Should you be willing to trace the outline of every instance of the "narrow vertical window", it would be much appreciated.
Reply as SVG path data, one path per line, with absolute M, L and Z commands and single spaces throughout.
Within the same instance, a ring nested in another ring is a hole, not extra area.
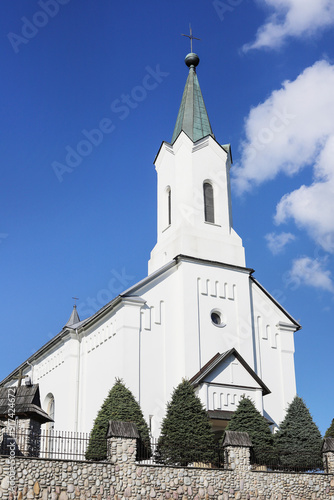
M 47 412 L 50 417 L 53 421 L 54 422 L 49 422 L 48 429 L 50 430 L 54 428 L 55 410 L 55 401 L 54 397 L 50 392 L 47 397 L 48 397 Z
M 205 222 L 215 223 L 214 214 L 214 204 L 213 193 L 213 189 L 212 185 L 208 182 L 204 182 L 203 186 L 204 202 L 204 210 Z
M 167 215 L 168 213 L 167 219 L 168 225 L 171 225 L 171 190 L 172 189 L 168 188 L 167 193 Z
M 56 458 L 53 456 L 54 450 L 54 428 L 55 422 L 54 424 L 55 416 L 55 400 L 53 394 L 49 393 L 46 398 L 47 413 L 53 421 L 51 422 L 47 422 L 46 427 L 46 433 L 41 442 L 41 451 L 43 451 L 43 457 L 48 458 Z

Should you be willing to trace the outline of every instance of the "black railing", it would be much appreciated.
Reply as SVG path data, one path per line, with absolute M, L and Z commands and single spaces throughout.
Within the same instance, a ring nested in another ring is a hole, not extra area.
M 137 444 L 137 461 L 142 464 L 153 465 L 157 465 L 191 467 L 216 468 L 224 468 L 224 451 L 222 447 L 218 445 L 211 449 L 196 447 L 182 447 L 169 443 L 168 446 L 161 447 L 158 439 L 151 439 L 149 452 L 147 445 L 139 440 Z
M 324 472 L 324 465 L 321 457 L 310 453 L 296 452 L 286 453 L 284 454 L 271 451 L 267 453 L 259 453 L 257 454 L 251 451 L 251 460 L 252 470 L 265 471 L 299 472 L 301 473 L 310 472 Z
M 0 454 L 3 455 L 35 457 L 50 459 L 61 459 L 86 460 L 86 452 L 90 438 L 88 433 L 80 433 L 50 430 L 37 433 L 30 430 L 17 429 L 13 432 L 7 433 L 3 431 L 0 441 Z
M 4 428 L 0 434 L 0 455 L 35 457 L 44 459 L 81 460 L 87 460 L 87 456 L 94 461 L 99 460 L 93 456 L 87 455 L 88 446 L 107 450 L 107 439 L 92 442 L 90 434 L 49 430 L 38 433 L 18 428 L 7 433 Z M 166 443 L 162 446 L 158 439 L 151 439 L 150 444 L 138 439 L 137 444 L 136 462 L 145 465 L 155 465 L 208 468 L 224 468 L 224 449 L 217 444 L 214 448 L 208 450 L 197 447 L 181 447 L 176 443 Z M 255 454 L 251 449 L 250 463 L 253 471 L 312 472 L 324 472 L 324 465 L 319 455 L 298 453 L 278 454 L 271 450 Z M 99 459 L 106 460 L 105 456 Z

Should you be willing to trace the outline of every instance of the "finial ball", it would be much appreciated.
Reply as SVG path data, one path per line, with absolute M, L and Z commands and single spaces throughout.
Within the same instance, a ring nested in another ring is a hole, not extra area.
M 193 53 L 189 53 L 185 58 L 185 62 L 188 67 L 192 67 L 191 66 L 195 67 L 199 65 L 200 60 L 197 54 Z

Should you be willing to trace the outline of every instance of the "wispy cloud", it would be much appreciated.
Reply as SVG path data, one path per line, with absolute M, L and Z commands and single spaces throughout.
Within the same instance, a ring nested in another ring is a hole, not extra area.
M 243 51 L 246 52 L 252 49 L 277 49 L 281 47 L 287 39 L 292 37 L 296 38 L 307 37 L 311 36 L 333 25 L 334 23 L 334 5 L 333 0 L 261 0 L 264 7 L 272 9 L 272 13 L 258 30 L 254 41 L 244 45 Z
M 334 66 L 325 61 L 319 61 L 299 75 L 296 80 L 284 82 L 281 89 L 274 91 L 267 100 L 251 110 L 245 122 L 246 138 L 242 145 L 241 160 L 234 170 L 234 184 L 239 193 L 252 190 L 256 186 L 275 178 L 281 172 L 291 176 L 307 167 L 313 169 L 313 182 L 308 186 L 302 185 L 293 192 L 285 194 L 277 205 L 275 220 L 278 225 L 290 219 L 294 220 L 298 227 L 305 229 L 318 245 L 327 251 L 334 252 L 334 172 L 334 92 Z M 276 118 L 280 113 L 283 117 L 279 123 Z
M 332 280 L 330 271 L 325 269 L 325 262 L 318 259 L 313 259 L 305 256 L 293 261 L 292 267 L 289 273 L 289 281 L 295 283 L 296 286 L 305 285 L 324 290 L 334 292 L 334 285 Z
M 294 240 L 295 240 L 295 236 L 291 233 L 289 233 L 283 232 L 278 234 L 273 232 L 266 235 L 265 234 L 265 238 L 267 242 L 267 245 L 271 252 L 275 255 L 280 254 L 278 253 L 284 252 L 283 251 L 287 244 Z

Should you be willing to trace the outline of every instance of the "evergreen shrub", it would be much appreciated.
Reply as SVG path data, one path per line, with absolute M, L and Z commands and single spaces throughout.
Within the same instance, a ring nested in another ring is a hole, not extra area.
M 334 438 L 334 419 L 333 419 L 330 426 L 327 430 L 324 437 L 326 438 L 331 437 L 329 438 Z
M 148 458 L 151 454 L 149 430 L 141 409 L 138 403 L 130 390 L 126 387 L 121 379 L 116 379 L 115 383 L 101 407 L 94 422 L 94 425 L 91 433 L 86 455 L 86 460 L 104 460 L 107 456 L 107 447 L 106 436 L 108 428 L 109 420 L 131 422 L 136 423 L 140 436 L 140 442 L 137 451 L 141 450 L 141 457 L 137 455 L 137 459 Z
M 281 424 L 279 430 L 275 435 L 275 443 L 280 462 L 281 464 L 290 468 L 305 470 L 314 470 L 322 468 L 322 459 L 321 455 L 322 439 L 320 432 L 302 398 L 295 396 L 288 408 L 285 418 Z
M 189 381 L 184 379 L 173 392 L 171 400 L 167 405 L 167 411 L 162 423 L 161 434 L 159 438 L 155 457 L 156 461 L 163 464 L 185 466 L 192 463 L 213 463 L 215 458 L 215 451 L 214 436 L 207 413 Z
M 274 456 L 274 440 L 273 435 L 270 430 L 268 422 L 266 420 L 256 408 L 251 399 L 247 397 L 242 397 L 237 408 L 232 417 L 226 429 L 227 430 L 232 431 L 247 432 L 252 442 L 254 459 L 258 464 L 265 464 L 271 462 Z

